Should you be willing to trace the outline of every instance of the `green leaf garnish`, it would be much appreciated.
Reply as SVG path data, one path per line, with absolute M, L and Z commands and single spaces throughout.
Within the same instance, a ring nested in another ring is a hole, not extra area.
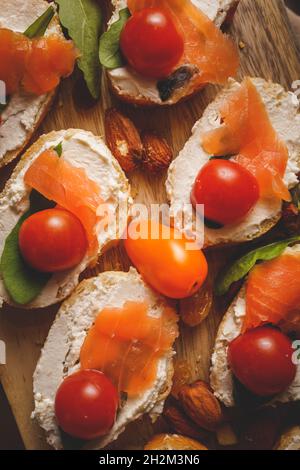
M 94 0 L 55 0 L 59 7 L 59 15 L 62 25 L 67 29 L 70 36 L 79 50 L 81 54 L 78 60 L 78 67 L 82 70 L 86 84 L 93 98 L 98 99 L 100 92 L 100 76 L 101 68 L 99 62 L 98 52 L 99 48 L 99 40 L 101 32 L 102 22 L 102 14 L 100 8 Z
M 227 293 L 233 283 L 242 279 L 248 274 L 258 261 L 266 261 L 274 259 L 282 254 L 287 247 L 292 244 L 300 241 L 300 236 L 296 236 L 287 240 L 274 243 L 254 250 L 245 255 L 235 262 L 217 281 L 215 289 L 216 295 L 220 296 Z
M 6 239 L 0 263 L 0 269 L 3 279 L 4 284 L 10 296 L 14 302 L 20 305 L 26 305 L 35 299 L 40 293 L 51 277 L 51 274 L 39 272 L 33 269 L 24 261 L 19 248 L 19 233 L 23 222 L 29 217 L 35 213 L 55 206 L 55 204 L 45 198 L 34 189 L 30 196 L 30 208 L 20 219 Z
M 126 8 L 119 11 L 119 19 L 111 25 L 109 29 L 101 36 L 100 41 L 99 53 L 100 63 L 106 68 L 110 69 L 114 69 L 122 66 L 124 62 L 120 49 L 120 36 L 123 29 L 126 23 L 130 17 L 130 12 L 128 8 Z
M 33 24 L 28 27 L 24 33 L 24 35 L 31 39 L 35 37 L 38 37 L 43 36 L 48 27 L 48 26 L 52 19 L 55 13 L 54 7 L 50 6 Z
M 62 146 L 62 142 L 60 142 L 55 148 L 54 146 L 54 150 L 60 158 L 62 155 L 63 150 Z

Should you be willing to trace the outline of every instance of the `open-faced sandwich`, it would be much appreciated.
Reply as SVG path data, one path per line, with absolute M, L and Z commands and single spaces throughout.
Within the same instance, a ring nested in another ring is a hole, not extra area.
M 177 315 L 161 296 L 148 287 L 133 267 L 129 272 L 106 272 L 88 280 L 84 280 L 76 289 L 70 298 L 63 303 L 49 333 L 34 375 L 34 390 L 35 408 L 33 415 L 46 432 L 48 443 L 57 449 L 62 448 L 66 439 L 71 436 L 83 441 L 75 441 L 78 446 L 87 446 L 93 448 L 102 448 L 115 440 L 128 424 L 148 413 L 154 420 L 162 411 L 165 399 L 170 391 L 173 373 L 173 344 L 178 334 Z
M 77 285 L 80 274 L 88 267 L 96 263 L 99 256 L 115 241 L 120 237 L 127 225 L 127 202 L 130 202 L 130 190 L 128 182 L 118 163 L 102 140 L 91 133 L 81 130 L 70 129 L 51 133 L 43 136 L 24 154 L 7 183 L 1 195 L 0 206 L 0 298 L 7 303 L 31 308 L 44 307 L 60 301 L 67 297 Z M 106 218 L 111 212 L 116 213 L 122 205 L 122 210 L 115 224 L 106 224 Z
M 108 30 L 102 37 L 100 43 L 100 61 L 107 70 L 111 88 L 118 97 L 130 103 L 141 105 L 172 105 L 196 92 L 208 83 L 224 84 L 228 78 L 236 75 L 239 63 L 238 51 L 235 45 L 228 36 L 222 33 L 220 28 L 226 20 L 232 17 L 238 4 L 237 0 L 213 0 L 209 2 L 204 0 L 113 0 L 114 12 L 108 26 Z
M 49 108 L 61 78 L 70 75 L 73 70 L 78 53 L 72 41 L 65 39 L 61 29 L 54 5 L 42 0 L 11 0 L 1 2 L 0 21 L 0 79 L 1 83 L 0 126 L 0 167 L 8 163 L 20 154 L 28 142 Z
M 200 223 L 197 228 L 196 220 L 205 220 L 205 247 L 244 242 L 260 236 L 273 227 L 282 216 L 282 202 L 291 200 L 290 190 L 298 184 L 298 174 L 300 170 L 300 123 L 299 102 L 295 94 L 286 91 L 279 85 L 257 78 L 246 78 L 241 84 L 230 79 L 228 85 L 207 108 L 202 117 L 194 126 L 192 135 L 178 156 L 170 166 L 166 185 L 170 206 L 170 210 L 176 226 L 177 215 L 183 212 L 185 219 L 185 229 L 190 233 L 201 236 L 197 232 L 203 228 Z
M 217 285 L 217 294 L 224 294 L 234 282 L 248 275 L 245 283 L 225 315 L 218 330 L 212 358 L 211 385 L 215 394 L 226 407 L 241 406 L 255 406 L 300 401 L 300 359 L 299 348 L 300 330 L 300 236 L 291 239 L 275 243 L 252 251 L 236 262 L 220 279 Z

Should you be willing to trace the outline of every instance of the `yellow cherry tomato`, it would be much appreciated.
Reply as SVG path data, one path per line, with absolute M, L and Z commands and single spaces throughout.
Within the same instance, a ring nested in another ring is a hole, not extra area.
M 188 246 L 191 242 L 176 230 L 172 228 L 169 229 L 162 225 L 150 220 L 143 220 L 141 221 L 134 221 L 129 225 L 126 238 L 124 242 L 127 253 L 132 263 L 138 270 L 146 282 L 156 290 L 165 296 L 176 299 L 182 299 L 193 295 L 201 286 L 207 277 L 208 269 L 206 258 L 201 250 L 190 250 Z M 170 230 L 170 236 L 165 239 L 164 230 Z

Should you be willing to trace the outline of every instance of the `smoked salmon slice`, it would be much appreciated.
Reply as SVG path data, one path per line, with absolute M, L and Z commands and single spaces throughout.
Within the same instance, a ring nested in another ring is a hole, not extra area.
M 96 235 L 96 225 L 98 221 L 97 212 L 99 205 L 103 203 L 100 193 L 100 189 L 97 183 L 88 178 L 84 170 L 81 168 L 74 167 L 56 153 L 54 149 L 45 150 L 38 158 L 36 158 L 26 172 L 24 178 L 25 183 L 48 199 L 57 203 L 58 205 L 71 212 L 78 217 L 86 231 L 90 251 L 94 251 L 98 246 Z
M 246 289 L 246 314 L 243 325 L 242 332 L 269 323 L 280 326 L 284 329 L 294 330 L 300 332 L 300 254 L 290 254 L 286 253 L 273 260 L 265 262 L 253 268 L 248 279 Z
M 237 48 L 231 39 L 226 34 L 222 33 L 216 25 L 189 0 L 128 0 L 127 4 L 131 13 L 138 11 L 144 8 L 156 7 L 165 9 L 172 16 L 174 21 L 184 38 L 185 46 L 184 55 L 179 65 L 177 66 L 190 64 L 195 66 L 199 69 L 200 74 L 195 81 L 205 84 L 209 83 L 224 84 L 228 78 L 236 75 L 239 65 L 239 58 Z
M 89 331 L 83 344 L 80 355 L 80 362 L 83 369 L 94 369 L 102 371 L 111 379 L 120 392 L 126 392 L 130 397 L 138 395 L 151 387 L 157 375 L 157 367 L 159 359 L 169 351 L 178 335 L 177 316 L 173 309 L 165 307 L 160 316 L 152 316 L 148 315 L 149 307 L 146 302 L 137 302 L 127 301 L 122 308 L 104 308 L 98 315 L 94 324 Z
M 277 198 L 287 201 L 291 201 L 291 196 L 283 180 L 288 160 L 288 151 L 286 145 L 280 139 L 272 125 L 266 109 L 259 93 L 250 78 L 246 78 L 237 91 L 233 92 L 220 108 L 222 123 L 220 127 L 203 135 L 202 144 L 205 151 L 214 156 L 226 156 L 235 155 L 234 160 L 246 168 L 257 178 L 260 189 L 260 197 L 265 198 Z
M 8 95 L 16 92 L 22 87 L 26 92 L 41 95 L 49 92 L 55 89 L 59 83 L 61 78 L 69 76 L 73 71 L 76 59 L 78 54 L 73 42 L 56 35 L 31 39 L 22 34 L 6 29 L 0 29 L 0 79 L 5 82 Z

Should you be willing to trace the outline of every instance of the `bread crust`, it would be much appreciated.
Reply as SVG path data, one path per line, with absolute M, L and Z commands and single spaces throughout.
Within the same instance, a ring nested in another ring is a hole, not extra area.
M 274 449 L 275 450 L 285 451 L 288 450 L 300 450 L 300 426 L 294 426 L 284 431 Z

